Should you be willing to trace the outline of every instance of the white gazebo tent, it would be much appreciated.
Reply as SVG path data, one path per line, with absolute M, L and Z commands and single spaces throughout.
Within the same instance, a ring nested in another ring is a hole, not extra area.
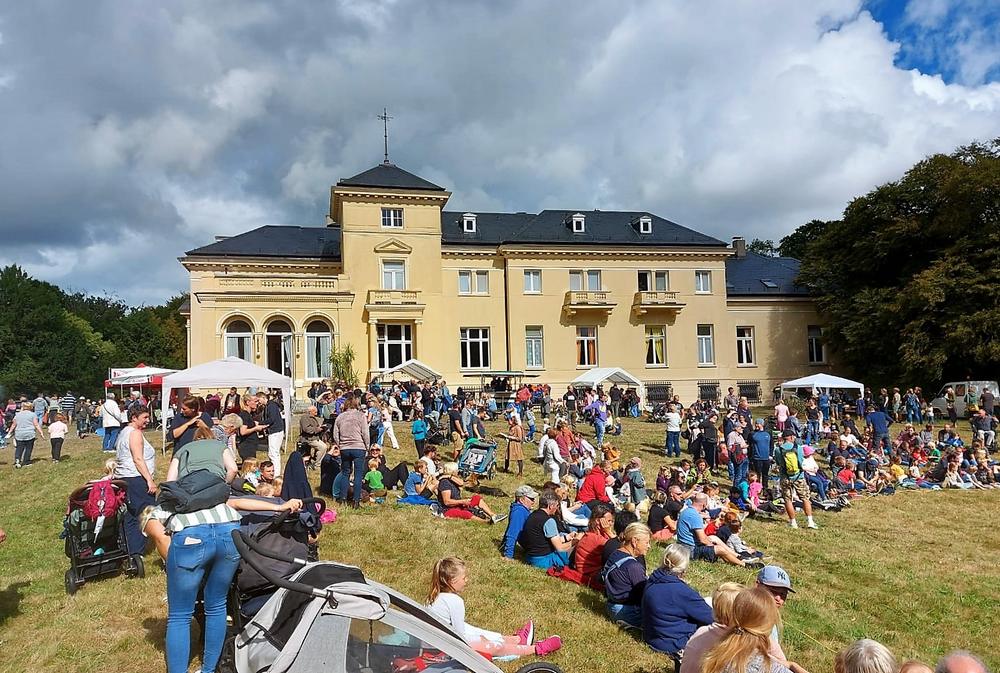
M 816 374 L 785 382 L 780 385 L 781 390 L 790 389 L 798 389 L 807 388 L 813 391 L 821 390 L 828 392 L 832 389 L 839 389 L 858 390 L 863 394 L 865 385 L 845 378 L 823 373 Z
M 176 389 L 239 388 L 255 387 L 260 388 L 273 388 L 281 390 L 284 402 L 285 414 L 285 439 L 286 447 L 289 440 L 292 416 L 292 379 L 288 377 L 248 362 L 236 357 L 228 357 L 189 368 L 163 377 L 161 407 L 162 416 L 165 420 L 172 389 Z M 166 421 L 163 427 L 164 447 L 166 442 Z
M 387 378 L 391 379 L 395 374 L 401 374 L 419 381 L 432 381 L 441 378 L 441 374 L 422 362 L 416 359 L 409 359 L 401 364 L 389 369 L 383 371 L 379 374 L 379 378 Z
M 600 367 L 589 369 L 584 372 L 573 381 L 573 385 L 595 387 L 599 384 L 606 382 L 621 384 L 638 388 L 642 387 L 642 381 L 637 378 L 622 368 L 612 367 Z

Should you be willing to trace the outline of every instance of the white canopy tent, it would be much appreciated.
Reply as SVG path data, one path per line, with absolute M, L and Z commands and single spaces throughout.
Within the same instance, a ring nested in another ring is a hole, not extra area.
M 382 371 L 378 377 L 392 379 L 393 375 L 401 373 L 411 378 L 421 381 L 431 381 L 441 378 L 441 374 L 422 362 L 416 359 L 410 359 L 400 364 L 387 370 Z
M 176 389 L 239 388 L 273 388 L 281 390 L 285 409 L 285 441 L 287 446 L 290 434 L 292 415 L 292 379 L 288 377 L 248 362 L 236 357 L 228 357 L 209 362 L 163 377 L 162 388 L 161 412 L 164 420 L 163 431 L 164 446 L 167 428 L 166 415 L 172 390 Z
M 575 379 L 572 384 L 578 385 L 594 387 L 604 382 L 623 384 L 640 388 L 642 384 L 641 380 L 632 375 L 624 369 L 615 367 L 605 367 L 601 368 L 595 368 L 587 370 Z
M 845 378 L 823 373 L 819 373 L 782 383 L 780 387 L 782 390 L 807 388 L 814 391 L 821 390 L 828 392 L 832 389 L 841 389 L 858 390 L 863 394 L 865 385 Z

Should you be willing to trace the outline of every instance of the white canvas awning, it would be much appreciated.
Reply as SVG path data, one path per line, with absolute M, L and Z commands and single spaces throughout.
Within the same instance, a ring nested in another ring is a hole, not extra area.
M 141 365 L 140 366 L 129 368 L 115 368 L 110 370 L 110 377 L 106 383 L 119 386 L 137 385 L 157 382 L 159 378 L 176 372 L 178 370 Z
M 828 391 L 832 389 L 843 389 L 856 390 L 864 392 L 864 385 L 860 383 L 844 378 L 824 373 L 816 374 L 785 382 L 780 385 L 781 389 L 794 389 L 807 388 L 811 390 L 821 390 Z
M 281 390 L 284 402 L 286 431 L 285 436 L 286 444 L 289 440 L 292 414 L 292 379 L 288 377 L 248 362 L 236 357 L 229 357 L 202 364 L 162 377 L 162 390 L 161 411 L 165 420 L 172 389 L 227 389 L 231 387 L 244 388 L 273 388 Z M 163 428 L 164 443 L 166 434 L 166 422 Z
M 642 383 L 639 379 L 632 375 L 624 369 L 615 367 L 611 368 L 606 367 L 589 369 L 576 378 L 572 383 L 579 385 L 594 387 L 604 382 L 608 382 L 638 387 L 641 387 Z
M 416 359 L 410 359 L 395 367 L 382 371 L 379 375 L 380 378 L 391 378 L 397 374 L 402 374 L 410 378 L 422 381 L 431 381 L 441 378 L 441 374 L 422 362 Z

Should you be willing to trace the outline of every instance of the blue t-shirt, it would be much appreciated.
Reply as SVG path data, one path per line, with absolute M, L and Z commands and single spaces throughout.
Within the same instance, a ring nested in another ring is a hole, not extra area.
M 754 460 L 769 460 L 771 456 L 771 449 L 772 439 L 771 434 L 763 430 L 759 430 L 754 432 L 751 436 L 752 452 L 752 456 Z
M 411 472 L 408 477 L 404 485 L 404 491 L 407 496 L 418 496 L 422 490 L 421 486 L 423 483 L 423 476 L 417 472 Z
M 550 517 L 543 526 L 543 534 L 546 538 L 550 538 L 555 537 L 559 535 L 558 525 L 554 517 Z
M 414 440 L 424 440 L 426 437 L 428 427 L 426 422 L 422 419 L 417 419 L 413 421 L 411 428 L 412 434 Z
M 695 537 L 694 531 L 704 529 L 704 522 L 700 512 L 696 511 L 693 507 L 685 507 L 678 516 L 677 534 L 677 542 L 687 546 L 694 547 L 699 544 Z

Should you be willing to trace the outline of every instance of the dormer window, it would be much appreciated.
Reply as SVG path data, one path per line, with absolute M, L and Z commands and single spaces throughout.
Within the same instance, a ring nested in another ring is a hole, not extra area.
M 465 213 L 463 216 L 463 231 L 466 233 L 476 233 L 476 215 L 473 213 Z
M 638 229 L 640 234 L 652 234 L 652 222 L 651 217 L 647 216 L 642 216 L 638 218 Z
M 580 213 L 575 213 L 570 217 L 570 221 L 573 233 L 577 234 L 585 232 L 585 216 Z

